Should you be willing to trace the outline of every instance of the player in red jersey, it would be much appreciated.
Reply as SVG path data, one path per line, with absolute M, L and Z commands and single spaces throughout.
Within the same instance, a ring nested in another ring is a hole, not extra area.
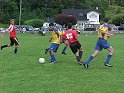
M 66 30 L 62 37 L 63 39 L 67 39 L 69 43 L 69 45 L 72 51 L 76 57 L 76 58 L 78 62 L 78 64 L 82 65 L 80 64 L 82 64 L 81 61 L 82 56 L 83 52 L 83 50 L 81 46 L 81 45 L 78 40 L 78 35 L 75 30 L 72 30 L 72 25 L 70 22 L 67 27 L 68 27 L 68 28 L 67 32 Z
M 15 43 L 15 48 L 14 52 L 16 55 L 17 51 L 18 47 L 19 47 L 19 43 L 17 38 L 16 35 L 16 31 L 14 27 L 14 19 L 11 19 L 10 21 L 10 25 L 8 29 L 5 31 L 10 33 L 10 44 L 5 45 L 1 46 L 1 50 L 6 47 L 9 47 L 14 45 Z

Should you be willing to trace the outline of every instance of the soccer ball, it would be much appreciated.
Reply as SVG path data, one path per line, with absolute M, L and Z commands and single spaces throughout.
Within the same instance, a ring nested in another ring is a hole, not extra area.
M 39 63 L 43 63 L 41 64 L 45 63 L 45 59 L 43 58 L 39 58 Z

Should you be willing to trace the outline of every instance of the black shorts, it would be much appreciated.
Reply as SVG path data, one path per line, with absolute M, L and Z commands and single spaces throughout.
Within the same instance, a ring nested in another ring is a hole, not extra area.
M 17 38 L 10 38 L 10 44 L 12 47 L 15 43 L 15 45 L 19 45 L 19 42 Z
M 78 52 L 77 51 L 81 49 L 81 44 L 78 42 L 73 42 L 75 43 L 71 43 L 70 46 L 71 50 L 74 54 Z

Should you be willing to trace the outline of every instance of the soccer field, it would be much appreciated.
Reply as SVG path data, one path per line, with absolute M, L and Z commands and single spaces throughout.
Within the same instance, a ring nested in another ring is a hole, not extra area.
M 20 46 L 17 54 L 13 54 L 14 48 L 14 47 L 3 49 L 0 53 L 0 93 L 124 93 L 124 59 L 124 34 L 117 34 L 112 37 L 108 41 L 113 47 L 115 50 L 114 55 L 113 55 L 110 63 L 115 67 L 109 68 L 104 66 L 104 62 L 106 58 L 107 54 L 107 50 L 103 50 L 91 63 L 89 68 L 84 70 L 83 66 L 78 65 L 76 61 L 75 57 L 72 53 L 69 47 L 67 49 L 67 55 L 62 55 L 61 52 L 64 46 L 64 44 L 60 45 L 58 51 L 55 56 L 56 56 L 57 60 L 58 63 L 54 64 L 49 64 L 50 60 L 49 54 L 44 54 L 44 49 L 48 47 L 51 43 L 48 42 L 50 35 L 44 36 L 40 36 L 37 34 L 17 34 L 17 36 L 20 42 Z M 83 57 L 83 61 L 87 61 L 85 60 L 92 54 L 95 44 L 96 44 L 97 36 L 96 34 L 89 34 L 86 37 L 84 33 L 82 36 L 81 34 L 79 40 L 84 49 Z M 6 44 L 9 42 L 8 33 L 4 38 L 0 38 L 1 42 L 1 45 Z M 45 64 L 41 64 L 37 62 L 40 57 L 44 57 L 46 61 Z

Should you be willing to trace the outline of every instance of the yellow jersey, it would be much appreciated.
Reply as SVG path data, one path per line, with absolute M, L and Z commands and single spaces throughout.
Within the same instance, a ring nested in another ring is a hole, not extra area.
M 53 43 L 60 44 L 60 37 L 61 33 L 58 28 L 54 28 L 54 30 L 52 32 L 51 38 Z
M 106 40 L 107 40 L 108 36 L 107 38 L 107 34 L 103 34 L 102 31 L 107 32 L 108 32 L 108 24 L 104 24 L 102 25 L 101 25 L 98 31 L 98 38 L 102 38 Z

